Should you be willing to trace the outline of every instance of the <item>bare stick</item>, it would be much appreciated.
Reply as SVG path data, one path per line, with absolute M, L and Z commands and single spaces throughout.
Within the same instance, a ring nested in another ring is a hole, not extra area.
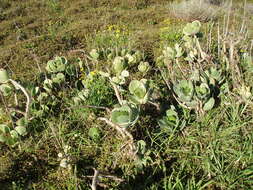
M 98 120 L 104 121 L 109 125 L 116 129 L 123 137 L 124 139 L 126 136 L 126 135 L 123 131 L 121 127 L 116 124 L 113 123 L 106 118 L 102 117 L 99 117 Z
M 25 118 L 28 119 L 29 115 L 29 108 L 31 101 L 30 95 L 28 93 L 23 86 L 16 82 L 15 80 L 9 79 L 9 80 L 13 85 L 17 87 L 23 92 L 26 97 L 27 101 L 26 103 Z
M 110 113 L 110 109 L 106 107 L 100 106 L 87 105 L 84 105 L 80 106 L 75 106 L 71 108 L 90 108 L 101 109 L 105 110 L 109 113 Z
M 112 82 L 111 83 L 115 92 L 115 94 L 117 98 L 120 105 L 124 104 L 122 102 L 121 95 L 120 95 L 118 87 Z M 110 80 L 111 80 L 111 79 L 110 78 Z
M 96 190 L 97 188 L 96 189 L 98 181 L 99 171 L 94 168 L 93 167 L 94 172 L 94 176 L 93 176 L 91 188 L 92 190 Z

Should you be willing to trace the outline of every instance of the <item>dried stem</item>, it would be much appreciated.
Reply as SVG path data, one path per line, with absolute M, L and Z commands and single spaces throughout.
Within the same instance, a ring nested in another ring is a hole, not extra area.
M 96 190 L 97 189 L 97 185 L 98 181 L 99 171 L 94 168 L 93 167 L 94 172 L 94 176 L 93 176 L 91 188 L 92 190 Z
M 28 93 L 23 86 L 16 82 L 15 80 L 9 79 L 9 80 L 11 83 L 22 91 L 26 97 L 27 101 L 26 104 L 25 115 L 25 119 L 27 119 L 28 121 L 29 117 L 29 109 L 31 101 L 30 95 Z
M 117 98 L 120 105 L 124 104 L 123 103 L 122 100 L 118 87 L 116 85 L 116 83 L 115 85 L 112 81 L 111 83 L 115 92 L 115 94 Z M 110 80 L 111 80 L 111 79 L 110 78 Z

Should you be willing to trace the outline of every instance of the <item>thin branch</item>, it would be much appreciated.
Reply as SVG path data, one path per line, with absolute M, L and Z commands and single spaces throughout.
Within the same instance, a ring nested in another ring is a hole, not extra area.
M 117 98 L 120 105 L 122 105 L 123 104 L 122 99 L 118 88 L 112 81 L 111 83 L 115 92 L 115 94 Z M 111 79 L 110 80 L 111 82 Z
M 16 82 L 15 80 L 9 79 L 9 80 L 11 83 L 22 91 L 26 97 L 27 100 L 26 105 L 25 114 L 25 118 L 28 119 L 29 115 L 29 109 L 31 101 L 30 95 L 28 93 L 23 86 Z
M 116 129 L 122 136 L 124 139 L 126 136 L 126 135 L 123 131 L 121 127 L 116 124 L 113 123 L 106 118 L 102 117 L 101 117 L 97 118 L 97 119 L 105 122 L 109 125 Z
M 71 108 L 92 108 L 106 110 L 109 114 L 111 112 L 109 108 L 103 106 L 99 106 L 87 105 L 84 105 L 80 106 L 75 106 Z
M 94 168 L 93 167 L 94 172 L 94 176 L 93 176 L 91 188 L 92 190 L 96 190 L 97 189 L 97 185 L 98 181 L 99 171 Z

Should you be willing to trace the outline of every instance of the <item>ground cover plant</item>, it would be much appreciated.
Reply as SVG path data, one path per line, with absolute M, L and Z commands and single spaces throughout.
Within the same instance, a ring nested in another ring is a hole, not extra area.
M 50 0 L 39 2 L 32 0 L 18 4 L 14 1 L 0 0 L 0 27 L 4 26 L 0 36 L 0 126 L 0 189 L 151 189 L 181 190 L 190 189 L 252 189 L 253 171 L 253 98 L 252 22 L 252 14 L 247 3 L 203 1 L 205 6 L 210 5 L 210 10 L 201 9 L 201 14 L 193 10 L 185 15 L 181 15 L 182 4 L 177 2 L 159 1 L 90 1 L 82 0 L 73 2 Z M 43 20 L 34 12 L 47 10 L 48 15 Z M 28 10 L 35 15 L 32 20 L 27 20 Z M 96 25 L 87 19 L 91 14 L 96 21 Z M 15 35 L 10 29 L 15 27 Z M 183 2 L 184 6 L 192 2 Z

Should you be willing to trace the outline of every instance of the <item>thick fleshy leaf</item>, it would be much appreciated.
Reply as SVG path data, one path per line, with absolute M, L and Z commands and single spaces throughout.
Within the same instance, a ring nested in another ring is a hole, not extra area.
M 133 125 L 137 120 L 139 116 L 139 111 L 135 105 L 131 104 L 127 104 L 118 108 L 114 108 L 112 111 L 111 115 L 111 119 L 113 123 L 117 124 L 122 127 L 127 127 Z
M 140 64 L 138 66 L 138 70 L 141 72 L 145 73 L 149 71 L 150 67 L 149 63 L 147 62 L 140 62 Z
M 28 125 L 28 121 L 23 117 L 21 118 L 18 120 L 17 120 L 16 124 L 19 126 L 27 126 Z
M 1 84 L 0 87 L 0 91 L 2 92 L 3 96 L 10 96 L 12 94 L 13 90 L 13 89 L 10 85 L 6 84 Z
M 198 21 L 194 21 L 191 23 L 185 24 L 187 25 L 183 28 L 183 32 L 184 34 L 189 36 L 197 34 L 199 32 L 201 25 L 202 24 Z
M 10 132 L 10 128 L 6 125 L 4 124 L 0 124 L 0 133 L 9 133 Z
M 93 127 L 89 129 L 88 135 L 94 140 L 98 140 L 100 137 L 100 132 L 98 128 L 94 127 Z
M 19 135 L 23 136 L 27 134 L 27 132 L 26 127 L 21 126 L 17 126 L 16 128 L 15 126 L 15 129 Z
M 99 58 L 99 54 L 97 50 L 96 49 L 92 49 L 90 53 L 90 57 L 91 55 L 92 59 L 97 60 Z
M 215 100 L 212 96 L 204 105 L 203 110 L 206 111 L 211 110 L 213 107 L 215 103 Z
M 8 70 L 2 69 L 0 69 L 0 85 L 2 83 L 6 83 L 9 79 L 9 75 L 7 71 Z

